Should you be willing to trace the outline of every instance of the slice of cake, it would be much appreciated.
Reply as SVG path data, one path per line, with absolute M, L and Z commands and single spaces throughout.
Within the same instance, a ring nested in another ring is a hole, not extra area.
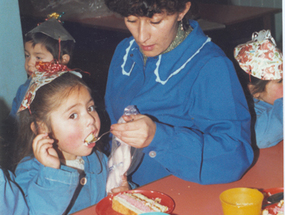
M 148 198 L 145 196 L 139 193 L 129 193 L 125 192 L 127 193 L 121 193 L 113 197 L 112 204 L 113 211 L 114 210 L 125 215 L 137 215 L 142 213 L 151 212 L 166 212 L 168 209 L 168 207 L 160 204 L 160 199 L 155 199 L 155 200 Z
M 88 145 L 93 142 L 97 140 L 97 139 L 93 133 L 92 133 L 88 135 L 84 141 L 85 144 Z
M 275 206 L 270 208 L 271 214 L 268 209 L 264 209 L 262 212 L 262 215 L 284 215 L 284 200 L 282 200 Z

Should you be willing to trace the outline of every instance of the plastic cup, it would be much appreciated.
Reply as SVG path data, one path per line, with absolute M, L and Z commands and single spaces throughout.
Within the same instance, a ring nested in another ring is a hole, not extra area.
M 261 213 L 262 203 L 264 196 L 261 192 L 256 189 L 248 188 L 233 188 L 225 191 L 221 193 L 220 198 L 222 205 L 224 215 L 260 215 Z

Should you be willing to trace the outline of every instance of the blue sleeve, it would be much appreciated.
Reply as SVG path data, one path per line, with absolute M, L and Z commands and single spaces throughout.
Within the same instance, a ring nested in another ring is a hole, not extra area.
M 7 179 L 2 170 L 0 168 L 0 214 L 12 214 L 23 215 L 27 215 L 29 214 L 28 207 L 25 200 L 24 196 L 17 184 L 14 182 L 14 178 L 13 174 L 9 172 L 11 181 Z
M 25 95 L 30 83 L 31 79 L 27 79 L 25 83 L 20 86 L 17 91 L 16 95 L 13 100 L 12 105 L 12 107 L 9 115 L 13 117 L 14 118 L 16 118 L 16 115 L 19 108 Z
M 71 200 L 75 190 L 79 182 L 79 173 L 75 169 L 69 168 L 65 170 L 61 169 L 57 169 L 46 167 L 44 166 L 35 159 L 25 159 L 16 167 L 16 181 L 20 186 L 25 194 L 26 199 L 30 210 L 31 215 L 35 214 L 36 215 L 41 214 L 62 215 L 65 211 L 69 204 Z
M 155 159 L 172 174 L 187 181 L 191 181 L 202 184 L 212 184 L 227 183 L 239 180 L 249 167 L 253 160 L 253 152 L 250 140 L 250 115 L 246 100 L 232 64 L 228 61 L 220 57 L 221 58 L 212 59 L 203 66 L 192 88 L 191 94 L 185 101 L 185 109 L 188 109 L 188 116 L 181 115 L 180 117 L 186 117 L 190 116 L 193 126 L 189 127 L 172 126 L 158 122 L 155 136 L 151 144 L 143 150 L 148 155 L 152 150 L 156 152 Z
M 272 107 L 264 108 L 258 107 L 259 103 L 256 103 L 255 107 L 256 113 L 256 120 L 255 124 L 256 140 L 257 146 L 260 148 L 265 148 L 273 146 L 280 142 L 283 138 L 283 98 L 280 98 L 275 101 L 273 106 Z

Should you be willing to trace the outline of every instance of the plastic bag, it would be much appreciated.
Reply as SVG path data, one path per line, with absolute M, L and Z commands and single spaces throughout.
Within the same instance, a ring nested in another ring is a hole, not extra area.
M 70 18 L 74 19 L 77 18 L 79 19 L 99 17 L 107 16 L 113 14 L 107 7 L 104 2 L 104 0 L 39 0 L 31 0 L 31 4 L 32 4 L 36 11 L 36 13 L 43 14 L 43 13 L 48 14 L 54 12 L 55 12 L 59 13 L 64 12 L 65 14 L 63 18 L 66 19 Z
M 112 189 L 121 186 L 122 180 L 122 175 L 127 174 L 130 167 L 134 170 L 140 161 L 142 156 L 142 151 L 141 149 L 137 149 L 130 146 L 114 136 L 113 135 L 112 142 L 112 148 L 108 163 L 109 169 L 109 173 L 107 181 L 106 189 L 107 193 L 110 193 Z M 124 111 L 124 115 L 135 115 L 139 113 L 135 106 L 130 105 L 126 107 Z M 126 123 L 122 117 L 118 120 L 118 123 Z

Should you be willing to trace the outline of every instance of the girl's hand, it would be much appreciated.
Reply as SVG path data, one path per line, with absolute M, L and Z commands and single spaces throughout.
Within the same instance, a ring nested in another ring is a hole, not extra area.
M 145 115 L 138 114 L 138 115 L 123 116 L 123 119 L 128 123 L 123 123 L 113 124 L 111 127 L 111 133 L 118 138 L 129 145 L 130 145 L 136 148 L 143 148 L 148 146 L 151 142 L 152 141 L 156 131 L 156 125 L 150 118 Z
M 124 191 L 130 190 L 129 184 L 128 183 L 127 178 L 124 174 L 124 176 L 122 176 L 122 183 L 120 187 L 114 188 L 110 191 L 113 192 L 110 194 L 112 194 Z
M 53 144 L 54 140 L 49 138 L 48 134 L 38 134 L 33 141 L 32 148 L 33 146 L 33 152 L 36 159 L 45 166 L 50 167 L 57 169 L 59 169 L 60 165 L 60 162 L 59 157 L 56 151 L 53 147 Z

